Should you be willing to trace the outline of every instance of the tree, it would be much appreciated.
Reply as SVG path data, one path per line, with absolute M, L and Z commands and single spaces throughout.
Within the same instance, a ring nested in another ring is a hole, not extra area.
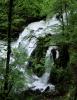
M 8 98 L 9 90 L 10 90 L 9 87 L 9 71 L 10 69 L 9 64 L 10 60 L 11 48 L 11 31 L 12 17 L 12 10 L 13 4 L 13 0 L 10 0 L 9 3 L 9 7 L 8 20 L 8 44 L 7 51 L 7 55 L 6 68 L 5 76 L 4 89 L 5 96 L 4 99 L 6 100 L 7 96 Z
M 71 80 L 75 83 L 74 86 L 76 89 L 74 92 L 76 93 L 74 95 L 75 99 L 73 100 L 76 100 L 77 96 L 77 82 L 76 77 L 77 77 L 76 73 L 77 67 L 76 61 L 77 62 L 76 56 L 77 58 L 77 11 L 76 13 L 77 9 L 77 1 L 75 0 L 58 0 L 58 1 L 56 0 L 55 5 L 54 3 L 55 7 L 54 5 L 54 10 L 55 14 L 58 14 L 57 19 L 60 20 L 62 28 L 60 27 L 59 31 L 61 28 L 61 32 L 59 32 L 59 34 L 55 36 L 57 40 L 55 43 L 57 44 L 58 42 L 60 45 L 60 42 L 62 47 L 63 43 L 66 44 L 68 44 L 69 48 L 70 53 L 69 51 L 70 60 L 69 65 L 69 67 L 70 65 L 69 70 L 71 70 L 71 73 L 73 77 L 74 75 L 74 79 Z M 62 17 L 64 17 L 63 14 L 65 14 L 65 19 Z M 73 74 L 72 72 L 73 70 Z M 62 34 L 63 33 L 65 34 Z

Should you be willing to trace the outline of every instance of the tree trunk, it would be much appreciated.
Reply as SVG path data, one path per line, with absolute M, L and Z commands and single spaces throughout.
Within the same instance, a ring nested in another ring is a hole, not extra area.
M 67 4 L 65 2 L 65 9 L 66 19 L 67 27 L 68 25 L 68 17 L 67 8 Z
M 62 24 L 62 28 L 63 34 L 64 36 L 65 25 L 64 26 L 64 21 L 63 10 L 63 2 L 62 0 L 62 5 L 61 9 L 62 21 L 61 19 Z
M 6 65 L 5 78 L 4 86 L 4 90 L 5 98 L 4 96 L 5 100 L 6 100 L 7 95 L 8 97 L 9 86 L 8 88 L 9 82 L 9 71 L 10 67 L 9 64 L 10 60 L 11 48 L 11 30 L 12 16 L 12 12 L 13 0 L 10 0 L 9 3 L 9 7 L 8 20 L 8 35 L 7 33 L 8 37 L 8 41 L 7 52 L 7 58 Z

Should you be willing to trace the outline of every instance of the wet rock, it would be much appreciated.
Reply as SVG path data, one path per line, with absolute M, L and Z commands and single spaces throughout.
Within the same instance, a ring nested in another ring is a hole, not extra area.
M 45 92 L 49 91 L 50 87 L 49 86 L 45 89 L 44 93 Z
M 41 91 L 38 89 L 37 88 L 34 92 L 37 94 L 41 94 Z

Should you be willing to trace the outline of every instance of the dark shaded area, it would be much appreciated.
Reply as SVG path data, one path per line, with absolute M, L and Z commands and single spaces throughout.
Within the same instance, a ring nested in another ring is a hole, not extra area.
M 24 100 L 22 99 L 30 100 L 32 97 L 32 100 L 55 100 L 55 96 L 59 96 L 60 95 L 57 91 L 53 92 L 44 92 L 42 93 L 38 90 L 35 91 L 29 90 L 25 91 L 24 91 L 20 94 L 18 94 L 18 99 L 16 100 Z
M 44 67 L 45 61 L 45 59 L 46 53 L 49 47 L 49 44 L 46 44 L 49 42 L 52 35 L 50 34 L 48 34 L 44 37 L 39 37 L 37 40 L 37 46 L 36 47 L 31 54 L 30 59 L 28 62 L 27 68 L 32 68 L 34 73 L 39 76 L 40 76 L 44 73 L 45 69 Z M 39 64 L 39 68 L 38 66 Z
M 77 96 L 77 64 L 72 63 L 71 65 L 72 69 L 73 78 L 75 87 L 75 91 L 74 100 L 76 100 Z
M 56 15 L 56 19 L 59 20 L 62 18 L 62 14 L 60 13 L 59 13 Z
M 13 41 L 17 40 L 20 34 L 29 23 L 30 25 L 30 23 L 42 20 L 45 20 L 46 18 L 46 16 L 40 17 L 36 16 L 38 17 L 27 16 L 26 15 L 24 19 L 27 19 L 23 22 L 22 22 L 19 24 L 17 29 L 13 29 L 13 27 L 11 32 L 12 40 Z M 3 40 L 7 40 L 7 29 L 0 29 L 0 39 Z
M 27 16 L 25 17 L 26 19 L 26 25 L 28 25 L 30 23 L 42 20 L 45 20 L 46 18 L 46 16 L 38 17 L 40 16 L 35 17 L 31 16 Z
M 39 61 L 43 58 L 45 58 L 46 53 L 49 47 L 49 44 L 46 43 L 49 42 L 52 35 L 50 34 L 48 34 L 44 37 L 39 37 L 37 40 L 37 46 L 36 47 L 31 54 L 31 56 L 34 60 L 35 58 L 37 63 L 42 63 Z
M 50 88 L 49 85 L 45 90 L 46 93 Z
M 58 66 L 65 68 L 66 68 L 70 59 L 69 54 L 68 48 L 69 48 L 67 44 L 62 44 L 64 45 L 60 45 L 58 48 L 59 54 L 58 63 L 57 67 Z
M 28 68 L 32 68 L 33 66 L 31 65 L 33 65 L 32 61 L 28 61 L 27 69 Z
M 39 77 L 40 77 L 44 74 L 42 73 L 45 73 L 45 67 L 41 65 L 39 65 L 41 66 L 37 68 L 33 68 L 33 72 Z M 37 67 L 37 66 L 36 65 L 36 67 Z
M 56 57 L 56 49 L 53 48 L 51 51 L 54 63 L 55 65 Z
M 56 57 L 56 50 L 54 49 L 53 48 L 51 52 L 52 52 L 53 59 L 55 63 L 54 68 L 52 68 L 48 82 L 54 84 L 55 85 L 57 90 L 58 90 L 61 95 L 66 95 L 64 94 L 68 93 L 69 87 L 70 85 L 68 84 L 72 84 L 72 80 L 71 82 L 72 78 L 72 75 L 68 67 L 69 59 L 70 61 L 69 52 L 69 48 L 68 44 L 63 43 L 58 45 L 58 49 L 57 49 L 59 53 L 59 56 L 57 60 Z
M 51 71 L 50 76 L 48 82 L 54 84 L 55 85 L 57 90 L 58 90 L 61 95 L 66 95 L 64 94 L 68 93 L 70 85 L 72 82 L 72 75 L 70 71 L 68 70 L 70 69 L 64 69 L 66 70 L 58 68 L 57 70 L 57 68 L 53 68 Z

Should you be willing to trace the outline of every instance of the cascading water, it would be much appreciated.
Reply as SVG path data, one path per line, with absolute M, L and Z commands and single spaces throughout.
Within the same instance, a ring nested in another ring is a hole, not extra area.
M 30 56 L 32 52 L 36 47 L 37 39 L 39 36 L 42 37 L 43 37 L 47 34 L 55 34 L 55 32 L 53 30 L 54 27 L 58 25 L 60 25 L 60 24 L 56 19 L 54 16 L 52 19 L 45 21 L 42 20 L 42 21 L 32 23 L 28 25 L 20 35 L 18 40 L 17 41 L 12 43 L 11 46 L 12 44 L 12 48 L 15 48 L 19 49 L 19 47 L 24 48 L 28 55 L 28 57 Z M 33 74 L 32 76 L 29 76 L 28 73 L 27 74 L 24 70 L 26 69 L 22 68 L 20 69 L 19 67 L 19 70 L 23 72 L 28 81 L 28 83 L 27 83 L 29 88 L 31 88 L 33 90 L 39 89 L 42 93 L 49 85 L 50 89 L 50 90 L 54 90 L 55 88 L 55 86 L 51 84 L 46 83 L 48 82 L 48 80 L 50 73 L 51 67 L 46 67 L 49 66 L 46 62 L 45 67 L 46 69 L 44 75 L 43 73 L 42 77 L 39 77 Z M 0 44 L 0 50 L 1 50 L 0 54 L 2 58 L 6 58 L 6 46 L 4 46 L 5 42 L 0 42 L 0 43 L 4 44 L 3 45 L 2 49 Z M 47 58 L 48 56 L 47 60 L 50 60 L 50 65 L 51 63 L 53 67 L 53 61 L 54 60 L 50 59 L 50 52 L 52 48 L 53 48 L 55 47 L 50 47 L 47 52 L 46 55 Z M 14 61 L 13 57 L 11 62 L 15 62 Z M 35 81 L 30 81 L 33 80 Z M 25 61 L 24 63 L 26 63 Z
M 48 80 L 50 75 L 51 68 L 53 65 L 53 58 L 49 56 L 51 56 L 51 49 L 55 48 L 53 47 L 49 47 L 48 51 L 47 49 L 46 58 L 46 59 L 45 63 L 46 61 L 45 66 L 45 73 L 39 78 L 34 82 L 31 84 L 30 88 L 33 90 L 41 90 L 39 91 L 43 92 L 48 88 L 50 89 L 47 91 L 55 90 L 55 86 L 51 84 L 48 84 Z

